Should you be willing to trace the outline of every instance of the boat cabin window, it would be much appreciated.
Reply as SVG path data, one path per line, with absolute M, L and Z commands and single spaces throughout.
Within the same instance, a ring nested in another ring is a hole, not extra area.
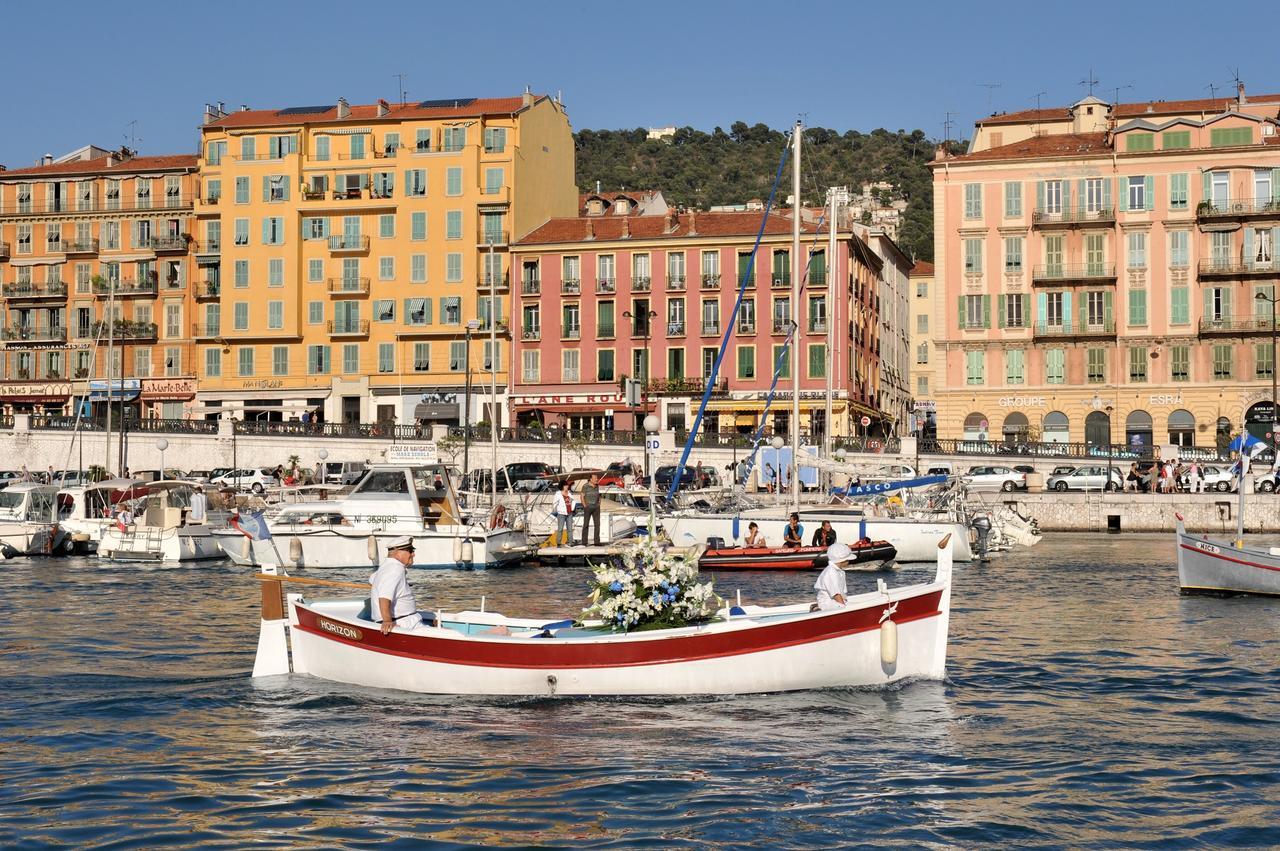
M 352 492 L 357 494 L 370 493 L 393 493 L 406 494 L 410 492 L 408 479 L 403 471 L 399 470 L 371 471 L 356 487 Z
M 454 509 L 445 469 L 439 466 L 412 468 L 412 475 L 420 509 L 424 522 L 430 524 L 455 524 L 459 522 Z
M 31 499 L 26 512 L 25 520 L 36 522 L 52 522 L 53 518 L 54 494 L 37 491 L 32 491 Z
M 17 512 L 22 509 L 23 498 L 23 494 L 19 492 L 0 491 L 0 514 L 6 514 L 12 516 L 16 516 Z

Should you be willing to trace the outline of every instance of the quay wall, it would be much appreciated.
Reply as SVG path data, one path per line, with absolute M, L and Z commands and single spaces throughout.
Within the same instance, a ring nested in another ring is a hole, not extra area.
M 1036 520 L 1042 531 L 1065 531 L 1084 532 L 1117 531 L 1172 532 L 1175 527 L 1175 513 L 1182 513 L 1188 531 L 1223 537 L 1234 537 L 1238 517 L 1239 495 L 1232 493 L 1183 494 L 1126 494 L 1042 493 L 992 494 L 986 501 L 1005 504 Z M 1280 496 L 1273 494 L 1246 494 L 1245 531 L 1256 533 L 1280 532 Z

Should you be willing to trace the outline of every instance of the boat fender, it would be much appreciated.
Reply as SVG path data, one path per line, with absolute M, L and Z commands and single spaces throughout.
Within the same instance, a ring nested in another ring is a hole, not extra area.
M 243 539 L 241 546 L 241 555 L 243 559 L 247 561 L 251 558 L 252 548 L 252 542 L 250 538 L 246 536 Z
M 289 555 L 291 560 L 295 566 L 301 563 L 303 551 L 300 538 L 295 537 L 290 541 L 289 548 Z
M 471 563 L 474 557 L 473 546 L 471 539 L 463 539 L 460 544 L 459 549 L 459 560 L 464 563 Z
M 370 561 L 373 562 L 377 561 L 378 555 L 378 550 L 376 536 L 370 535 L 367 539 L 367 554 Z
M 455 537 L 453 541 L 453 559 L 455 563 L 461 561 L 461 538 Z
M 897 607 L 896 603 L 884 610 L 881 617 L 880 630 L 880 646 L 882 666 L 892 666 L 896 665 L 898 654 L 898 640 L 896 623 L 891 618 Z

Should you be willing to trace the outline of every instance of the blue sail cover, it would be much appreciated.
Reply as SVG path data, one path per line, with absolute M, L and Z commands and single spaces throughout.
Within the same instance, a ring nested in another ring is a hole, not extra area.
M 900 489 L 918 487 L 944 483 L 948 477 L 944 475 L 935 475 L 906 480 L 891 481 L 871 483 L 858 486 L 850 485 L 844 488 L 833 488 L 830 494 L 841 496 L 856 496 L 880 494 Z

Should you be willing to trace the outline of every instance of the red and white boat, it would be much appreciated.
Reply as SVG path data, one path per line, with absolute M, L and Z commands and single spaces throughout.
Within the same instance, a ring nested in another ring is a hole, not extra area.
M 704 571 L 723 570 L 810 570 L 824 568 L 827 563 L 827 546 L 779 547 L 735 547 L 707 548 L 699 558 L 699 569 Z M 896 548 L 885 541 L 856 542 L 849 545 L 854 557 L 850 570 L 890 570 L 897 555 Z
M 367 619 L 368 597 L 308 600 L 298 593 L 284 596 L 283 583 L 293 581 L 358 588 L 362 585 L 259 574 L 264 598 L 254 677 L 295 673 L 362 686 L 425 693 L 481 695 L 675 695 L 756 693 L 838 687 L 881 686 L 908 679 L 940 679 L 945 675 L 952 569 L 951 541 L 947 537 L 938 546 L 936 576 L 929 582 L 888 590 L 881 581 L 876 591 L 850 597 L 844 608 L 813 612 L 809 602 L 775 607 L 747 606 L 721 610 L 713 620 L 691 627 L 624 633 L 609 632 L 599 624 L 512 618 L 489 612 L 434 613 L 436 625 L 383 635 L 377 623 Z

